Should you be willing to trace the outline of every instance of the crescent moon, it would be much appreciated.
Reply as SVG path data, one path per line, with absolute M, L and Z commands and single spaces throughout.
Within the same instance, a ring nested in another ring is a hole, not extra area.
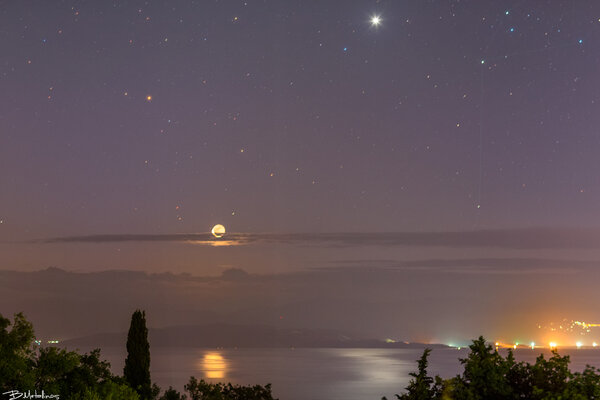
M 214 226 L 213 227 L 211 231 L 212 235 L 216 238 L 221 238 L 225 235 L 226 231 L 225 227 L 223 225 L 219 224 L 218 224 Z

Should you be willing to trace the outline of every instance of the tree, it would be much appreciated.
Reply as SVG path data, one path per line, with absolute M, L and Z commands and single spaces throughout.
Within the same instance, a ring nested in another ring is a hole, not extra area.
M 562 398 L 573 398 L 565 396 L 568 391 L 570 382 L 573 377 L 568 365 L 570 361 L 569 356 L 560 356 L 556 350 L 553 350 L 550 358 L 547 361 L 542 354 L 536 359 L 536 363 L 530 367 L 531 373 L 533 392 L 532 399 L 538 399 L 559 398 L 562 393 Z
M 600 399 L 600 379 L 599 370 L 591 366 L 587 365 L 583 372 L 579 373 L 580 372 L 575 373 L 573 378 L 570 383 L 570 392 L 580 395 L 586 399 Z
M 0 313 L 0 394 L 10 390 L 25 390 L 33 388 L 35 379 L 32 367 L 32 360 L 34 353 L 33 343 L 34 339 L 34 332 L 32 324 L 28 322 L 22 313 L 14 314 L 14 319 L 11 330 L 7 329 L 11 325 L 10 320 L 5 318 Z
M 34 344 L 34 336 L 32 324 L 26 320 L 22 313 L 15 315 L 11 330 L 9 331 L 10 321 L 0 315 L 0 394 L 14 390 L 24 392 L 37 390 L 39 392 L 43 391 L 48 394 L 58 395 L 61 399 L 70 400 L 140 400 L 140 395 L 129 386 L 124 378 L 114 376 L 110 370 L 110 364 L 100 359 L 100 350 L 96 349 L 88 354 L 82 354 L 55 347 L 39 347 Z M 155 384 L 149 391 L 151 396 L 156 397 L 159 390 Z
M 160 398 L 159 400 L 186 400 L 187 396 L 180 393 L 176 390 L 174 389 L 170 386 L 164 393 Z
M 569 356 L 560 356 L 555 350 L 548 360 L 542 354 L 537 358 L 535 364 L 516 362 L 513 352 L 510 348 L 505 359 L 485 341 L 482 336 L 472 342 L 468 357 L 460 360 L 464 367 L 463 374 L 450 379 L 443 380 L 437 375 L 434 380 L 426 375 L 428 352 L 427 348 L 418 362 L 418 372 L 411 373 L 412 379 L 406 388 L 407 393 L 395 396 L 401 400 L 478 400 L 482 399 L 511 400 L 523 399 L 534 400 L 581 400 L 600 399 L 600 370 L 588 365 L 583 372 L 572 373 L 569 369 Z
M 510 349 L 506 361 L 506 370 L 507 368 L 506 376 L 507 384 L 511 387 L 513 399 L 531 399 L 533 395 L 533 389 L 531 365 L 528 363 L 522 362 L 516 363 L 512 349 Z
M 39 348 L 39 353 L 34 362 L 34 368 L 36 379 L 35 388 L 43 389 L 48 393 L 57 394 L 64 398 L 69 394 L 72 394 L 71 386 L 85 386 L 80 384 L 80 382 L 75 383 L 74 375 L 78 375 L 75 371 L 78 367 L 80 363 L 80 357 L 77 353 L 68 351 L 54 347 Z
M 100 349 L 95 349 L 91 353 L 81 355 L 76 352 L 54 347 L 42 347 L 38 352 L 33 361 L 33 370 L 35 377 L 35 389 L 49 393 L 56 394 L 65 399 L 93 399 L 95 395 L 102 399 L 118 399 L 139 400 L 137 393 L 131 390 L 123 380 L 112 375 L 109 362 L 100 360 Z M 128 392 L 127 389 L 136 395 L 133 399 Z
M 195 377 L 191 377 L 189 383 L 185 385 L 185 389 L 190 395 L 190 400 L 276 400 L 272 396 L 270 383 L 264 386 L 259 385 L 249 386 L 232 385 L 231 383 L 209 383 L 203 380 L 198 381 Z
M 150 400 L 153 396 L 153 391 L 150 378 L 150 355 L 148 337 L 148 330 L 146 326 L 145 312 L 136 309 L 132 316 L 126 344 L 128 354 L 125 362 L 124 373 L 124 378 L 131 388 L 135 389 L 142 400 Z
M 140 398 L 137 392 L 135 391 L 126 384 L 113 381 L 107 381 L 95 390 L 87 389 L 74 395 L 67 397 L 70 400 L 139 400 Z
M 512 389 L 508 382 L 507 376 L 510 369 L 510 363 L 505 360 L 500 355 L 497 350 L 493 350 L 491 345 L 487 344 L 484 338 L 480 336 L 469 347 L 471 351 L 466 359 L 459 359 L 464 367 L 463 375 L 458 377 L 454 382 L 454 397 L 458 399 L 483 400 L 503 400 L 512 398 Z
M 84 390 L 84 388 L 96 388 L 105 383 L 116 380 L 110 369 L 110 363 L 100 358 L 100 349 L 96 349 L 87 354 L 79 355 L 79 365 L 72 373 L 70 377 L 71 383 L 70 388 L 71 392 L 80 392 Z
M 409 375 L 414 379 L 411 379 L 408 386 L 406 387 L 407 393 L 400 395 L 396 394 L 397 399 L 404 400 L 426 400 L 437 399 L 441 394 L 441 388 L 440 388 L 442 380 L 438 377 L 436 377 L 434 385 L 434 378 L 430 377 L 427 372 L 428 362 L 428 358 L 432 349 L 426 348 L 418 361 L 418 372 L 411 372 Z

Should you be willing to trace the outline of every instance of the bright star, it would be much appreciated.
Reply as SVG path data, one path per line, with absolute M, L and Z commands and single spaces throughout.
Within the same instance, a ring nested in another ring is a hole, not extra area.
M 370 21 L 372 26 L 375 27 L 379 26 L 381 23 L 381 17 L 378 15 L 373 15 Z

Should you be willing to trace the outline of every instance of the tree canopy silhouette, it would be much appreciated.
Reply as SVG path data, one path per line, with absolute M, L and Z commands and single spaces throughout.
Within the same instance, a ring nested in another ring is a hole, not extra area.
M 463 367 L 463 373 L 450 379 L 442 379 L 438 376 L 432 378 L 427 375 L 427 358 L 431 352 L 427 348 L 418 362 L 418 371 L 410 374 L 412 378 L 404 394 L 395 396 L 399 399 L 406 400 L 513 400 L 519 399 L 538 400 L 575 400 L 600 399 L 600 370 L 588 365 L 583 372 L 572 373 L 569 369 L 570 356 L 561 356 L 554 350 L 550 359 L 545 359 L 543 354 L 539 356 L 534 364 L 523 362 L 516 362 L 511 348 L 505 358 L 480 336 L 469 345 L 470 352 L 466 358 L 460 360 Z
M 148 330 L 146 326 L 145 312 L 138 309 L 132 314 L 131 321 L 126 343 L 127 353 L 124 369 L 124 377 L 126 381 L 140 396 L 141 400 L 148 400 L 152 398 L 152 388 L 150 374 L 150 348 L 148 340 Z

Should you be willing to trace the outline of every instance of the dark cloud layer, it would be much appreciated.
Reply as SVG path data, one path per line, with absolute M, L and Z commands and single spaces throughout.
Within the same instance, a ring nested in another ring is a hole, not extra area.
M 523 337 L 535 334 L 536 323 L 554 318 L 594 319 L 596 305 L 600 300 L 595 285 L 600 273 L 595 262 L 534 259 L 489 259 L 397 261 L 390 260 L 335 263 L 325 268 L 275 274 L 253 274 L 240 269 L 230 269 L 217 276 L 201 276 L 169 273 L 153 274 L 130 271 L 107 271 L 92 273 L 76 273 L 54 268 L 33 272 L 0 271 L 0 313 L 6 316 L 22 310 L 33 321 L 41 337 L 69 338 L 97 333 L 123 331 L 134 308 L 146 309 L 151 327 L 218 323 L 259 324 L 285 328 L 330 329 L 359 333 L 366 337 L 442 341 L 471 338 L 481 334 L 488 336 L 522 333 Z
M 222 240 L 215 239 L 212 235 L 205 233 L 179 234 L 104 234 L 49 238 L 41 241 L 45 243 L 97 243 L 120 242 L 192 242 L 198 244 L 213 245 L 226 240 L 229 245 L 242 245 L 266 243 L 332 246 L 435 246 L 461 248 L 487 247 L 492 248 L 519 249 L 600 249 L 600 230 L 594 229 L 546 228 L 529 228 L 523 229 L 474 230 L 470 231 L 422 232 L 357 233 L 295 233 L 289 234 L 267 233 L 250 233 L 230 234 Z
M 426 271 L 467 274 L 480 274 L 484 273 L 499 274 L 534 274 L 538 273 L 547 274 L 553 273 L 558 274 L 579 272 L 588 269 L 595 269 L 600 267 L 600 261 L 591 261 L 556 259 L 526 258 L 469 258 L 467 259 L 432 259 L 403 261 L 387 260 L 344 260 L 332 263 L 334 265 L 319 269 L 339 270 L 353 268 L 389 269 Z

